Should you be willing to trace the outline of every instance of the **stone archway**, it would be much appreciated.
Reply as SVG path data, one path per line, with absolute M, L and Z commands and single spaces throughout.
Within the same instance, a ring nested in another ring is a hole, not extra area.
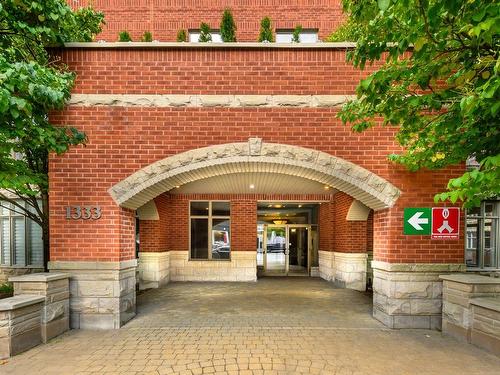
M 378 210 L 393 207 L 400 194 L 399 189 L 381 177 L 355 164 L 323 152 L 297 146 L 261 142 L 261 138 L 251 138 L 246 142 L 224 144 L 195 149 L 165 158 L 143 168 L 111 187 L 108 191 L 118 205 L 131 209 L 137 209 L 155 197 L 180 185 L 205 178 L 243 172 L 262 172 L 286 174 L 301 177 L 329 185 L 350 195 L 371 209 Z

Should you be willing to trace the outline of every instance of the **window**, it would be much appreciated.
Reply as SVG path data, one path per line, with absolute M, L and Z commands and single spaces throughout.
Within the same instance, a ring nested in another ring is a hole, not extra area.
M 226 260 L 230 259 L 230 202 L 214 201 L 192 201 L 190 204 L 190 259 L 215 260 Z
M 301 43 L 318 43 L 318 29 L 304 29 L 299 35 L 299 39 Z M 291 29 L 276 29 L 276 43 L 292 43 L 293 30 Z
M 481 204 L 481 207 L 475 208 L 467 211 L 466 222 L 466 240 L 465 259 L 467 266 L 482 269 L 491 268 L 500 269 L 499 243 L 500 239 L 499 219 L 500 215 L 500 201 L 486 201 Z
M 0 208 L 0 264 L 3 266 L 43 266 L 43 248 L 42 229 L 38 224 L 17 212 L 7 209 L 13 206 L 9 203 L 2 200 Z M 17 203 L 25 205 L 23 201 L 19 200 Z
M 200 30 L 189 30 L 188 35 L 189 33 L 189 42 L 198 43 L 199 41 L 200 34 Z M 211 30 L 210 34 L 211 34 L 213 43 L 221 43 L 223 42 L 219 31 L 217 30 Z

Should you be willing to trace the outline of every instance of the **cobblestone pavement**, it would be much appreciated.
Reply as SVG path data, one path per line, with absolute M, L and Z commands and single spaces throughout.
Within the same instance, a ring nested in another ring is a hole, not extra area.
M 500 359 L 476 348 L 441 336 L 440 332 L 421 330 L 388 330 L 371 318 L 371 296 L 358 292 L 334 288 L 332 284 L 318 279 L 297 278 L 283 279 L 260 279 L 257 283 L 173 283 L 164 288 L 145 292 L 138 296 L 138 316 L 119 331 L 71 331 L 43 345 L 17 356 L 0 366 L 0 374 L 44 375 L 49 374 L 255 374 L 291 374 L 380 375 L 433 374 L 439 375 L 482 374 L 494 375 L 500 373 Z

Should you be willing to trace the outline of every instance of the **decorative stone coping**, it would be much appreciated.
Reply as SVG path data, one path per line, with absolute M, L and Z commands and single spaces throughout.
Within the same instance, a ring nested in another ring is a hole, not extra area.
M 36 304 L 40 303 L 45 301 L 45 296 L 31 295 L 19 295 L 11 297 L 0 300 L 0 311 L 9 311 Z
M 466 268 L 466 264 L 450 264 L 428 263 L 391 263 L 373 260 L 371 264 L 373 269 L 377 269 L 392 272 L 465 272 Z
M 271 108 L 282 107 L 325 108 L 337 108 L 356 97 L 353 95 L 207 95 L 187 94 L 183 95 L 179 94 L 73 94 L 68 103 L 70 105 L 87 107 L 92 106 L 142 107 L 156 107 L 160 108 L 169 107 L 228 107 L 232 108 L 259 107 Z
M 451 274 L 449 275 L 440 275 L 439 278 L 445 281 L 450 281 L 465 284 L 479 285 L 483 284 L 487 284 L 500 285 L 500 278 L 497 278 L 472 274 Z
M 254 49 L 352 49 L 356 47 L 356 43 L 348 42 L 331 42 L 309 43 L 265 43 L 253 42 L 201 43 L 179 42 L 103 42 L 79 42 L 65 43 L 64 48 L 88 48 L 111 49 L 156 49 L 160 48 L 167 49 Z
M 54 273 L 45 272 L 41 273 L 36 273 L 17 276 L 9 277 L 9 282 L 46 282 L 59 280 L 64 279 L 69 277 L 69 274 L 61 273 Z
M 133 259 L 125 261 L 117 262 L 98 262 L 66 261 L 50 261 L 48 265 L 48 269 L 65 270 L 118 270 L 125 269 L 137 266 L 137 259 Z
M 500 312 L 500 297 L 498 298 L 473 298 L 470 300 L 470 304 L 478 306 L 492 310 Z

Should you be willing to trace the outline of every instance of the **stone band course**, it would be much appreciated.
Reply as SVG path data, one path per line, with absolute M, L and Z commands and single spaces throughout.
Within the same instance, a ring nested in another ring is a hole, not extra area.
M 355 97 L 351 95 L 207 95 L 149 94 L 72 94 L 68 104 L 75 106 L 106 106 L 129 107 L 231 107 L 239 108 L 240 107 L 304 107 L 308 108 L 321 107 L 339 107 Z

